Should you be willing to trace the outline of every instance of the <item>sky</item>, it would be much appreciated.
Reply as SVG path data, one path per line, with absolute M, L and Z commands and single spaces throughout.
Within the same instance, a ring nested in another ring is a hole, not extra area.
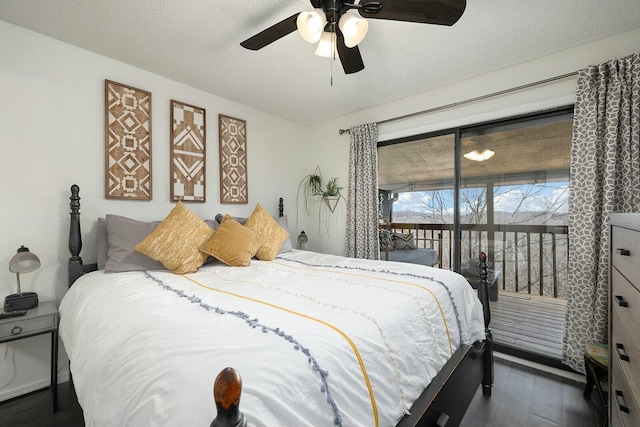
M 543 212 L 548 211 L 550 206 L 556 206 L 558 213 L 568 213 L 569 182 L 553 182 L 540 184 L 496 187 L 494 193 L 495 211 L 513 212 L 520 206 L 519 211 L 530 211 Z M 393 205 L 394 212 L 408 211 L 413 212 L 426 212 L 434 192 L 400 192 L 398 200 Z M 453 190 L 442 190 L 440 194 L 442 195 L 445 208 L 448 212 L 453 213 Z M 472 192 L 478 189 L 468 189 Z

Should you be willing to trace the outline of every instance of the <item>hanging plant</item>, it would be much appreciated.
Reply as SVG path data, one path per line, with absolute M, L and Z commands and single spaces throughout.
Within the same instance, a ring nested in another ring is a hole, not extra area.
M 312 174 L 306 175 L 300 182 L 298 187 L 296 203 L 298 209 L 302 192 L 302 195 L 304 204 L 304 208 L 307 215 L 310 215 L 310 207 L 315 201 L 315 196 L 322 195 L 323 190 L 322 187 L 322 178 L 319 166 L 317 166 L 315 172 Z
M 308 184 L 309 190 L 311 193 L 311 195 L 320 195 L 322 192 L 322 179 L 321 175 L 318 174 L 308 175 Z

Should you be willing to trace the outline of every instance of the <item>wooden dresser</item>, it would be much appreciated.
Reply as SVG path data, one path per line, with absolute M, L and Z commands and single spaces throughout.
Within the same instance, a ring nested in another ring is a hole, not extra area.
M 611 234 L 609 308 L 609 418 L 611 426 L 623 426 L 627 427 L 640 426 L 640 213 L 632 214 L 611 214 Z

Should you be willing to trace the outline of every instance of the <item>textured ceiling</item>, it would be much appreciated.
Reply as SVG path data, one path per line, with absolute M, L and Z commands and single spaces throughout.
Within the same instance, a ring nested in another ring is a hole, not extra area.
M 0 0 L 0 19 L 209 92 L 304 125 L 311 125 L 461 80 L 640 27 L 640 0 L 548 0 L 526 1 L 502 0 L 468 0 L 466 9 L 460 20 L 451 27 L 370 19 L 368 35 L 359 46 L 366 69 L 358 73 L 345 75 L 340 64 L 314 55 L 315 46 L 307 43 L 295 32 L 258 51 L 248 51 L 238 44 L 258 32 L 295 13 L 312 9 L 309 0 L 189 0 Z
M 553 181 L 558 177 L 565 181 L 568 176 L 573 120 L 564 116 L 552 119 L 547 119 L 541 124 L 528 123 L 525 127 L 518 126 L 514 129 L 497 130 L 483 135 L 469 137 L 461 139 L 462 153 L 467 153 L 473 149 L 482 150 L 486 148 L 495 152 L 494 156 L 486 161 L 478 162 L 461 157 L 462 177 L 462 184 L 472 186 L 478 181 L 485 185 L 487 180 L 494 180 L 502 184 L 507 183 L 511 185 L 533 181 L 541 175 L 544 181 Z M 404 143 L 382 146 L 379 150 L 378 176 L 380 188 L 388 190 L 419 191 L 453 187 L 454 167 L 454 134 L 445 134 Z

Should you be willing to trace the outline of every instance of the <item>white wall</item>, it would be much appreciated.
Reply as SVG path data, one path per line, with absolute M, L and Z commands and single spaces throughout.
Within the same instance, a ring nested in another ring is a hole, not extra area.
M 15 291 L 16 278 L 8 270 L 9 259 L 20 245 L 25 245 L 40 257 L 42 265 L 38 271 L 20 276 L 24 291 L 37 291 L 41 300 L 54 299 L 59 303 L 66 290 L 68 249 L 69 188 L 73 183 L 80 186 L 81 206 L 81 225 L 85 240 L 82 253 L 86 262 L 96 262 L 95 219 L 107 213 L 115 213 L 143 220 L 162 219 L 174 205 L 169 202 L 169 102 L 174 99 L 205 108 L 207 119 L 207 202 L 187 204 L 200 217 L 213 218 L 219 211 L 247 217 L 258 202 L 273 215 L 277 214 L 278 197 L 284 197 L 286 214 L 294 215 L 297 178 L 307 170 L 295 161 L 308 151 L 305 128 L 190 87 L 0 21 L 0 148 L 0 195 L 2 202 L 0 213 L 0 298 Z M 105 78 L 152 92 L 152 139 L 153 201 L 106 200 L 104 196 L 104 82 Z M 220 205 L 219 200 L 218 131 L 218 113 L 247 120 L 248 181 L 249 205 Z M 10 345 L 0 344 L 0 401 L 48 384 L 49 339 L 48 335 L 15 342 Z M 67 358 L 61 353 L 60 370 L 62 380 L 67 376 Z M 295 218 L 291 218 L 291 234 L 296 237 Z
M 348 175 L 349 137 L 347 133 L 339 135 L 338 130 L 359 124 L 380 121 L 474 98 L 577 71 L 586 66 L 601 63 L 613 58 L 626 56 L 638 51 L 640 44 L 640 29 L 629 32 L 561 52 L 433 90 L 324 123 L 312 128 L 310 137 L 314 142 L 311 156 L 316 164 L 320 166 L 324 177 L 338 176 L 339 182 L 346 184 Z M 446 110 L 385 124 L 379 125 L 379 140 L 382 141 L 460 126 L 563 106 L 572 105 L 574 101 L 576 77 Z M 331 217 L 328 234 L 325 225 L 326 216 L 319 220 L 315 214 L 310 218 L 307 232 L 309 236 L 308 248 L 316 251 L 338 254 L 344 254 L 345 228 L 346 217 L 344 209 Z

